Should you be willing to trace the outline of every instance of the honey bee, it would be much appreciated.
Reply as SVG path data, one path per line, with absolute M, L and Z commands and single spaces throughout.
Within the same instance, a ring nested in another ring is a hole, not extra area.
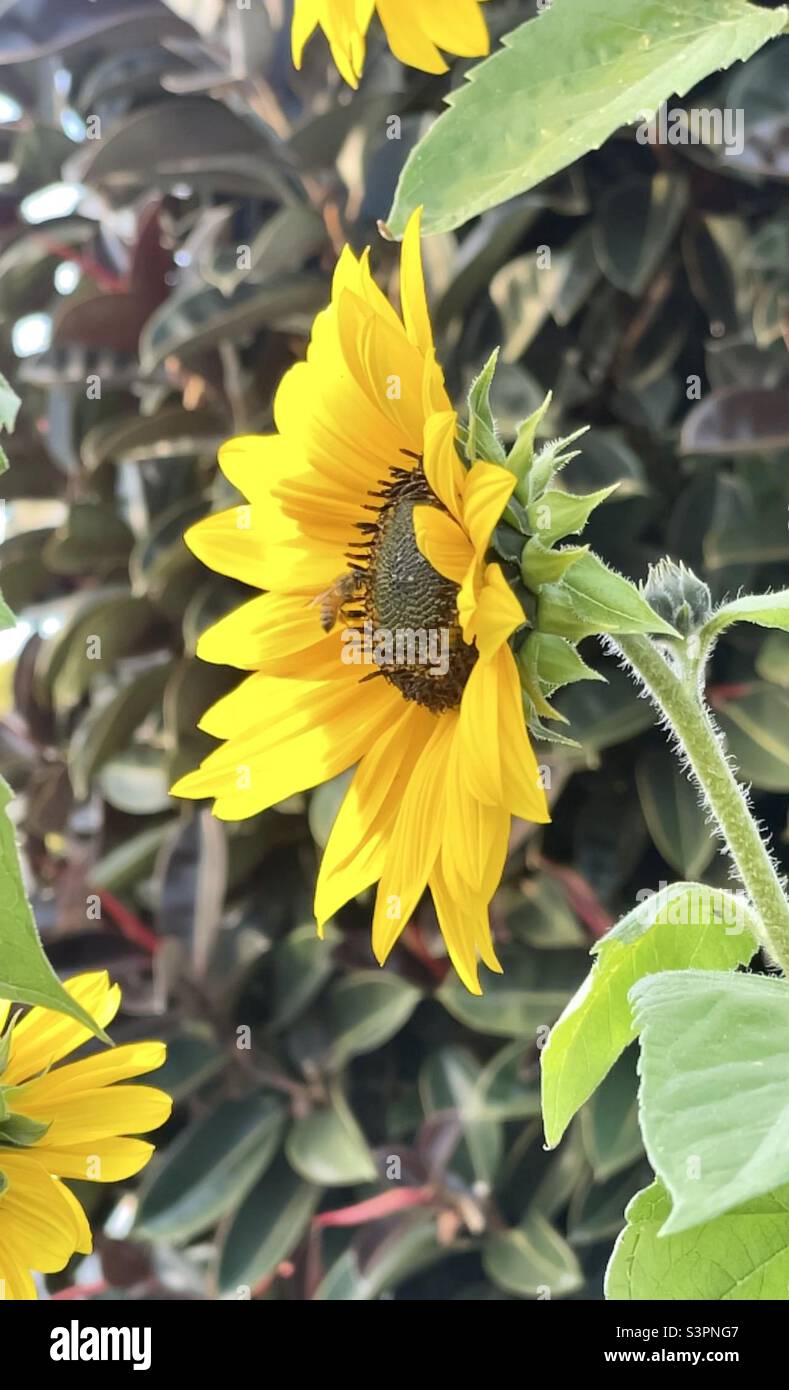
M 346 573 L 337 577 L 326 590 L 311 600 L 310 606 L 319 607 L 320 611 L 319 617 L 321 626 L 324 632 L 328 634 L 332 630 L 342 607 L 355 596 L 358 582 L 357 576 L 353 573 Z

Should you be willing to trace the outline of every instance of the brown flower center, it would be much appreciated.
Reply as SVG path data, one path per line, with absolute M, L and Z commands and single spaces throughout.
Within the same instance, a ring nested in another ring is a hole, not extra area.
M 436 571 L 418 548 L 414 527 L 414 507 L 421 504 L 444 509 L 427 482 L 420 463 L 411 469 L 394 468 L 378 493 L 375 520 L 360 524 L 366 539 L 353 544 L 349 554 L 356 586 L 354 598 L 348 603 L 345 614 L 362 638 L 376 668 L 370 675 L 381 675 L 398 689 L 406 700 L 415 701 L 436 713 L 458 706 L 477 655 L 476 648 L 464 642 L 458 620 L 457 599 L 459 586 Z

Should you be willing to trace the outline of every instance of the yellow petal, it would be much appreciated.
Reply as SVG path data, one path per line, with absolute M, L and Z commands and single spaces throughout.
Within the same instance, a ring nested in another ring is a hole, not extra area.
M 441 715 L 417 762 L 397 814 L 376 899 L 373 923 L 373 949 L 377 959 L 382 963 L 409 920 L 425 888 L 438 856 L 443 830 L 447 764 L 457 726 L 457 714 L 451 711 Z
M 166 1046 L 160 1042 L 140 1042 L 107 1049 L 76 1062 L 53 1068 L 44 1075 L 25 1084 L 13 1106 L 17 1109 L 17 1099 L 23 1100 L 26 1114 L 32 1115 L 37 1112 L 43 1119 L 48 1108 L 56 1105 L 65 1097 L 72 1097 L 84 1090 L 93 1090 L 156 1070 L 163 1065 L 166 1058 Z
M 476 552 L 480 556 L 487 550 L 493 530 L 498 523 L 515 486 L 516 477 L 502 466 L 485 462 L 477 461 L 465 477 L 463 508 L 464 524 Z
M 402 63 L 430 73 L 445 73 L 448 66 L 435 44 L 423 29 L 417 13 L 411 5 L 404 6 L 403 0 L 377 0 L 377 9 L 392 52 Z
M 413 769 L 434 728 L 435 716 L 414 703 L 405 703 L 400 715 L 361 760 L 335 820 L 323 856 L 315 893 L 315 914 L 320 928 L 345 903 L 379 879 L 383 871 L 392 829 Z
M 167 1094 L 153 1087 L 134 1085 L 118 1085 L 82 1092 L 60 1098 L 50 1112 L 50 1128 L 36 1146 L 36 1153 L 46 1163 L 46 1149 L 85 1144 L 104 1138 L 145 1133 L 159 1127 L 168 1119 L 172 1109 L 172 1100 Z M 28 1105 L 24 1093 L 14 1097 L 15 1112 L 39 1119 L 37 1107 Z
M 110 1137 L 64 1146 L 38 1145 L 37 1150 L 48 1168 L 60 1177 L 73 1180 L 111 1182 L 122 1181 L 136 1174 L 148 1163 L 154 1152 L 154 1145 L 138 1138 Z
M 273 728 L 262 722 L 260 730 L 230 740 L 205 760 L 199 770 L 181 779 L 172 790 L 175 795 L 199 798 L 215 796 L 214 814 L 223 819 L 242 819 L 334 776 L 357 762 L 391 723 L 395 711 L 399 709 L 400 697 L 382 678 L 363 684 L 340 680 L 326 684 L 321 703 L 306 700 Z
M 93 1036 L 89 1029 L 63 1014 L 41 1007 L 34 1007 L 17 1025 L 14 1031 L 10 1062 L 3 1078 L 3 1085 L 17 1085 L 58 1062 Z M 64 983 L 67 991 L 104 1029 L 113 1020 L 120 1004 L 121 994 L 117 985 L 111 985 L 106 972 L 94 972 L 71 978 Z
M 455 444 L 457 417 L 453 410 L 433 413 L 426 421 L 424 431 L 424 472 L 431 489 L 458 522 L 463 523 L 463 498 L 466 481 L 466 473 L 458 456 Z
M 498 711 L 500 744 L 506 751 L 502 772 L 504 803 L 513 814 L 533 823 L 548 823 L 550 819 L 541 773 L 526 730 L 521 685 L 514 657 L 508 646 L 504 644 L 494 658 L 501 694 Z
M 429 505 L 420 505 L 413 508 L 413 525 L 418 548 L 436 571 L 456 583 L 461 584 L 475 556 L 470 543 L 458 524 L 449 514 Z
M 479 660 L 472 669 L 461 699 L 459 727 L 459 738 L 463 769 L 470 793 L 485 806 L 503 805 L 502 756 L 499 728 L 499 703 L 500 695 L 498 669 L 495 663 Z M 507 760 L 511 754 L 505 745 Z
M 419 10 L 420 22 L 431 39 L 446 52 L 466 57 L 485 56 L 489 51 L 489 36 L 478 0 L 430 0 L 430 4 L 420 4 Z
M 519 626 L 527 621 L 520 604 L 507 582 L 499 565 L 493 562 L 485 570 L 484 582 L 477 597 L 473 612 L 464 634 L 467 641 L 474 637 L 482 660 L 489 659 Z
M 416 345 L 424 355 L 433 349 L 432 329 L 427 303 L 420 246 L 421 206 L 411 214 L 402 240 L 400 270 L 400 294 L 405 328 L 410 341 Z

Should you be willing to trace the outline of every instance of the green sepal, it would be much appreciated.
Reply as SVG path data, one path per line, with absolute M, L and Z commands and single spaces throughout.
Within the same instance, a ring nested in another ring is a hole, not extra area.
M 543 585 L 553 583 L 561 579 L 572 566 L 584 555 L 588 553 L 589 546 L 569 547 L 557 550 L 546 547 L 539 538 L 533 537 L 524 547 L 521 559 L 521 574 L 524 582 L 528 588 L 537 593 Z
M 0 1196 L 1 1198 L 8 1188 L 8 1180 L 5 1174 L 0 1170 Z
M 654 612 L 633 583 L 604 564 L 593 552 L 589 551 L 576 562 L 561 581 L 544 585 L 539 594 L 537 627 L 542 631 L 565 637 L 574 642 L 591 635 L 639 633 L 679 636 L 674 628 Z
M 586 664 L 571 643 L 562 637 L 548 633 L 534 631 L 529 633 L 518 654 L 519 666 L 522 662 L 532 679 L 539 680 L 541 689 L 549 694 L 566 685 L 585 680 L 606 682 L 606 677 Z
M 529 719 L 533 716 L 559 721 L 566 724 L 570 721 L 552 706 L 545 696 L 535 672 L 531 668 L 522 646 L 516 657 L 524 700 L 524 708 Z
M 536 432 L 552 401 L 552 392 L 549 391 L 541 405 L 525 419 L 519 427 L 516 439 L 506 459 L 506 465 L 516 476 L 518 480 L 516 491 L 520 497 L 520 485 L 525 481 L 533 463 Z
M 504 520 L 494 530 L 491 539 L 491 547 L 501 559 L 520 568 L 521 558 L 524 548 L 525 539 L 523 534 Z
M 582 532 L 592 512 L 619 487 L 619 481 L 609 486 L 583 496 L 557 490 L 546 490 L 538 501 L 530 503 L 526 509 L 530 530 L 546 544 L 550 544 L 567 536 Z
M 580 450 L 568 450 L 568 446 L 573 443 L 588 431 L 589 426 L 582 426 L 571 434 L 546 443 L 535 457 L 529 473 L 524 481 L 525 487 L 522 492 L 520 484 L 516 489 L 516 494 L 526 504 L 539 500 L 557 472 L 564 468 L 571 460 L 580 454 Z
M 44 1137 L 50 1128 L 50 1123 L 35 1120 L 24 1115 L 8 1113 L 0 1118 L 0 1148 L 4 1145 L 20 1148 L 32 1147 Z
M 506 459 L 506 453 L 497 433 L 489 401 L 490 390 L 499 354 L 498 346 L 491 354 L 487 362 L 473 382 L 468 395 L 468 431 L 465 448 L 469 464 L 481 460 L 504 464 Z
M 532 738 L 537 741 L 559 744 L 568 748 L 579 749 L 581 746 L 578 741 L 544 725 L 527 693 L 523 691 L 524 710 L 528 729 Z

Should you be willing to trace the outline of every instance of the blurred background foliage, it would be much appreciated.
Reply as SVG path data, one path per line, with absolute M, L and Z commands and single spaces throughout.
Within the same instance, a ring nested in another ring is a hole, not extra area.
M 542 748 L 555 820 L 545 829 L 515 824 L 506 875 L 491 912 L 504 970 L 476 1000 L 449 973 L 429 905 L 421 906 L 384 972 L 371 960 L 368 900 L 349 905 L 319 943 L 310 911 L 317 862 L 347 782 L 345 776 L 240 825 L 221 825 L 202 807 L 171 802 L 166 788 L 211 746 L 195 720 L 237 677 L 194 658 L 197 634 L 248 595 L 242 586 L 205 571 L 181 543 L 186 525 L 236 497 L 215 466 L 217 443 L 235 432 L 271 429 L 273 393 L 286 367 L 301 356 L 341 244 L 371 244 L 380 282 L 393 291 L 398 251 L 376 234 L 407 152 L 465 66 L 440 79 L 402 69 L 377 38 L 358 94 L 344 87 L 316 38 L 298 75 L 289 62 L 289 0 L 17 0 L 0 12 L 0 367 L 24 399 L 4 481 L 6 537 L 0 553 L 0 588 L 20 620 L 3 651 L 0 769 L 11 782 L 34 909 L 49 955 L 62 975 L 106 966 L 125 989 L 116 1039 L 164 1035 L 171 1051 L 161 1079 L 177 1108 L 139 1189 L 85 1192 L 97 1230 L 97 1255 L 50 1281 L 111 1297 L 366 1299 L 600 1297 L 601 1273 L 628 1199 L 649 1178 L 636 1123 L 634 1060 L 626 1053 L 555 1153 L 545 1153 L 538 1111 L 538 1044 L 587 970 L 587 948 L 642 893 L 678 876 L 722 884 L 728 871 L 645 703 L 593 641 L 583 653 L 610 681 L 569 688 L 559 700 L 579 746 Z M 492 397 L 504 438 L 553 389 L 548 435 L 593 425 L 565 480 L 574 492 L 620 483 L 584 536 L 604 558 L 636 579 L 666 551 L 704 574 L 715 595 L 787 582 L 789 122 L 783 96 L 789 37 L 690 95 L 685 105 L 741 107 L 747 136 L 741 155 L 699 146 L 642 146 L 628 129 L 547 184 L 423 246 L 441 358 L 458 401 L 494 345 L 503 345 Z M 789 765 L 789 637 L 737 625 L 717 648 L 708 693 L 764 820 L 784 848 Z M 534 8 L 513 0 L 486 6 L 495 41 Z

